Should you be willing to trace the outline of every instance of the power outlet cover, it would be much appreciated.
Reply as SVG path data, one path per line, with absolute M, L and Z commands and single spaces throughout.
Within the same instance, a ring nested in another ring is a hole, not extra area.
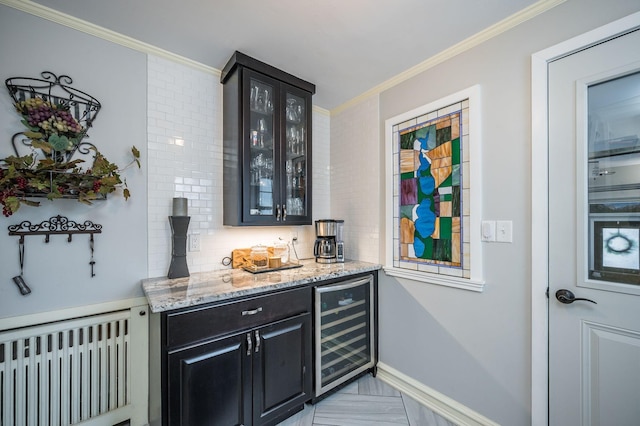
M 199 252 L 200 250 L 200 235 L 198 234 L 190 234 L 189 237 L 189 251 L 192 252 Z

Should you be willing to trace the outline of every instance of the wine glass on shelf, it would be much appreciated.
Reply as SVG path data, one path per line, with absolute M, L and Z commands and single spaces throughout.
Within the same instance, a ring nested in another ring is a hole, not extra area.
M 250 103 L 251 109 L 256 109 L 257 103 L 257 97 L 258 87 L 254 84 L 251 85 L 250 98 Z
M 298 122 L 297 102 L 294 98 L 289 98 L 288 100 L 287 98 L 286 113 L 286 117 L 288 121 L 293 122 Z
M 298 161 L 296 164 L 296 173 L 299 177 L 300 176 L 303 174 L 304 167 L 303 169 L 303 163 L 302 161 Z
M 267 88 L 265 88 L 264 93 L 265 100 L 264 107 L 264 112 L 270 115 L 273 111 L 273 102 L 272 102 L 270 90 Z
M 297 134 L 295 126 L 290 126 L 287 132 L 287 136 L 288 150 L 291 154 L 295 154 L 297 153 L 298 145 Z
M 302 104 L 297 103 L 296 108 L 296 121 L 299 122 L 303 119 L 304 115 L 304 108 Z
M 264 141 L 265 135 L 267 132 L 267 126 L 266 121 L 264 118 L 260 118 L 257 125 L 259 134 L 260 134 L 260 147 L 264 147 Z
M 256 101 L 255 110 L 260 112 L 264 111 L 266 99 L 265 101 L 265 91 L 262 91 L 258 89 L 257 92 L 256 97 Z

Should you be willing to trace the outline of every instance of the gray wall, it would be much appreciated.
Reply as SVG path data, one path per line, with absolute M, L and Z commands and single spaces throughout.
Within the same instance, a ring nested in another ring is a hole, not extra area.
M 129 160 L 129 149 L 134 144 L 142 153 L 142 170 L 134 168 L 123 172 L 133 197 L 126 202 L 122 196 L 114 195 L 89 207 L 72 200 L 49 201 L 42 198 L 41 207 L 23 207 L 12 217 L 0 216 L 0 318 L 10 317 L 141 296 L 140 281 L 147 273 L 147 237 L 146 214 L 147 209 L 146 154 L 146 55 L 5 6 L 0 6 L 0 75 L 1 80 L 17 76 L 38 77 L 42 71 L 50 71 L 58 75 L 65 74 L 74 78 L 73 86 L 90 94 L 101 102 L 102 108 L 90 132 L 90 139 L 110 161 L 124 167 Z M 19 274 L 18 237 L 8 236 L 7 227 L 25 220 L 38 223 L 58 214 L 79 222 L 90 220 L 103 226 L 103 233 L 95 236 L 96 277 L 90 278 L 88 235 L 76 235 L 69 244 L 63 236 L 55 236 L 45 245 L 43 237 L 27 237 L 25 244 L 25 279 L 33 291 L 29 296 L 21 296 L 10 278 Z M 6 88 L 0 88 L 0 159 L 12 154 L 11 135 L 24 129 Z
M 531 163 L 537 159 L 531 158 L 531 95 L 530 60 L 531 54 L 639 10 L 640 4 L 637 0 L 569 0 L 555 8 L 491 40 L 441 64 L 381 94 L 379 123 L 381 134 L 386 119 L 476 84 L 481 84 L 482 157 L 474 160 L 482 164 L 482 219 L 513 220 L 513 244 L 483 243 L 486 287 L 482 294 L 382 276 L 380 283 L 380 359 L 387 364 L 501 424 L 508 425 L 530 425 L 531 323 L 530 295 L 531 255 Z M 381 244 L 381 259 L 384 259 L 384 244 Z M 383 140 L 380 157 L 384 159 Z
M 484 245 L 486 289 L 482 294 L 380 276 L 381 361 L 504 425 L 525 425 L 530 423 L 530 210 L 531 165 L 530 54 L 640 9 L 639 0 L 570 0 L 554 9 L 381 94 L 375 105 L 359 105 L 357 116 L 367 120 L 356 124 L 360 129 L 377 128 L 383 138 L 386 119 L 478 83 L 482 86 L 482 143 L 483 193 L 483 218 L 513 220 L 514 243 Z M 44 202 L 41 208 L 26 208 L 11 218 L 0 217 L 0 318 L 140 296 L 139 280 L 147 275 L 146 104 L 146 55 L 0 5 L 0 77 L 33 76 L 44 70 L 72 75 L 77 86 L 98 98 L 104 106 L 91 132 L 91 139 L 114 163 L 123 164 L 130 145 L 135 144 L 143 153 L 143 170 L 129 170 L 126 175 L 133 197 L 127 202 L 116 196 L 88 208 L 73 201 Z M 6 227 L 24 220 L 39 222 L 59 213 L 76 220 L 87 219 L 103 224 L 104 233 L 96 237 L 96 278 L 89 278 L 87 238 L 77 237 L 71 245 L 59 236 L 46 246 L 38 237 L 27 238 L 25 277 L 34 292 L 22 298 L 10 279 L 19 272 L 17 238 L 7 236 Z M 375 262 L 367 248 L 379 242 L 384 251 L 384 214 L 379 194 L 363 197 L 362 185 L 353 187 L 355 198 L 339 192 L 331 201 L 333 215 L 348 215 L 354 208 L 378 216 L 379 229 L 371 225 L 350 235 L 354 254 Z M 6 92 L 0 99 L 0 158 L 11 153 L 10 138 L 21 126 Z M 333 132 L 343 127 L 339 116 L 331 119 L 331 151 L 338 145 L 354 144 L 354 134 Z M 383 191 L 383 139 L 378 156 L 381 168 L 361 167 L 380 181 L 380 195 Z M 343 191 L 344 181 L 331 175 L 332 185 Z M 359 200 L 355 206 L 347 198 Z

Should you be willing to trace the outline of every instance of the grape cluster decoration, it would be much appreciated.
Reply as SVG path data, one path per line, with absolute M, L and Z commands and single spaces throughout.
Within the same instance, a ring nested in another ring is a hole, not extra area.
M 45 152 L 52 150 L 57 152 L 70 151 L 82 140 L 86 130 L 70 112 L 67 105 L 53 103 L 36 97 L 16 103 L 16 110 L 24 117 L 22 122 L 29 130 L 22 133 L 32 141 L 32 145 L 45 150 Z M 49 146 L 45 146 L 44 142 L 48 142 Z

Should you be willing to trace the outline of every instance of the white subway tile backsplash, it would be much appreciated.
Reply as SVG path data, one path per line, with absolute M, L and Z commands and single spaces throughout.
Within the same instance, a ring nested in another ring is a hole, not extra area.
M 379 100 L 377 96 L 372 97 L 332 117 L 330 130 L 331 148 L 330 158 L 331 172 L 331 186 L 330 190 L 331 206 L 331 217 L 345 220 L 345 252 L 347 257 L 372 262 L 379 262 L 380 252 L 380 233 L 379 228 L 382 198 L 381 191 L 381 177 L 380 138 L 380 128 L 369 123 L 379 123 Z
M 246 247 L 259 243 L 270 244 L 279 238 L 290 240 L 291 227 L 234 228 L 222 226 L 222 91 L 218 76 L 161 58 L 148 56 L 148 124 L 148 218 L 149 246 L 148 273 L 150 277 L 166 276 L 170 262 L 171 236 L 167 217 L 171 214 L 172 197 L 187 197 L 190 217 L 189 233 L 199 233 L 201 237 L 201 248 L 199 252 L 188 252 L 187 259 L 190 272 L 195 272 L 226 268 L 221 263 L 223 257 L 229 256 L 233 248 Z M 313 111 L 313 216 L 330 217 L 330 177 L 329 161 L 330 115 Z M 296 247 L 300 255 L 310 256 L 314 235 L 313 226 L 297 226 L 299 243 Z

